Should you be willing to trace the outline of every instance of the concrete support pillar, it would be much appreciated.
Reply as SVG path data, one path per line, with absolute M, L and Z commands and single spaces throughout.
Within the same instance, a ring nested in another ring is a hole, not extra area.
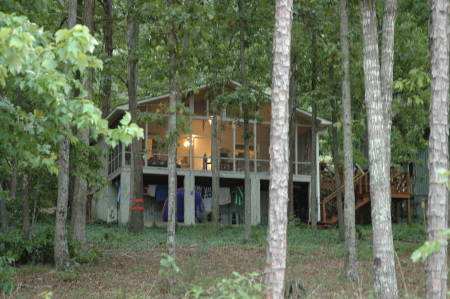
M 184 191 L 185 189 L 184 196 L 184 221 L 185 225 L 188 225 L 195 224 L 195 189 L 194 185 L 195 183 L 195 179 L 191 172 L 190 174 L 185 176 L 184 179 Z
M 260 199 L 261 195 L 260 188 L 260 179 L 259 177 L 255 175 L 251 175 L 251 179 L 250 177 L 251 183 L 251 225 L 258 225 L 261 221 L 261 206 Z
M 119 224 L 127 224 L 129 220 L 130 210 L 130 168 L 125 168 L 125 166 L 122 170 L 120 180 L 120 205 L 117 206 L 119 207 L 118 214 L 118 218 Z

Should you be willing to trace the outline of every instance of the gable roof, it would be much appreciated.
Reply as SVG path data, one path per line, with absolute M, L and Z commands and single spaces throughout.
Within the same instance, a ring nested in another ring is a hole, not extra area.
M 116 106 L 110 114 L 106 118 L 110 123 L 114 122 L 120 118 L 124 113 L 124 111 L 129 111 L 129 105 L 130 104 L 127 103 Z M 138 106 L 167 98 L 169 99 L 170 93 L 165 94 L 161 95 L 143 99 L 138 101 Z M 297 117 L 300 117 L 310 122 L 312 121 L 312 114 L 305 110 L 298 108 L 297 107 L 296 112 Z M 332 122 L 323 118 L 317 116 L 317 120 L 319 129 L 323 129 L 327 127 L 332 125 Z M 231 80 L 228 85 L 229 87 L 236 88 L 242 85 L 236 81 Z M 198 87 L 198 91 L 208 88 L 208 84 L 203 84 Z

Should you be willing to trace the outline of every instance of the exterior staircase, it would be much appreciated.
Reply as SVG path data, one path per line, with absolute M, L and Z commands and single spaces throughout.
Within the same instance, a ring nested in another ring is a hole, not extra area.
M 324 163 L 321 167 L 321 198 L 323 198 L 320 204 L 320 208 L 321 220 L 318 224 L 322 227 L 329 228 L 338 223 L 337 195 L 334 178 L 334 174 Z M 408 172 L 397 172 L 395 168 L 391 166 L 391 176 L 390 180 L 391 184 L 391 192 L 393 217 L 398 223 L 399 217 L 399 209 L 398 205 L 402 200 L 407 200 L 407 221 L 410 226 L 410 201 L 411 195 L 409 191 L 409 176 Z M 354 177 L 355 207 L 356 212 L 369 206 L 371 200 L 370 193 L 370 171 L 365 172 L 359 165 L 355 164 Z M 345 189 L 344 187 L 344 183 L 342 180 L 341 187 L 342 198 L 344 198 Z

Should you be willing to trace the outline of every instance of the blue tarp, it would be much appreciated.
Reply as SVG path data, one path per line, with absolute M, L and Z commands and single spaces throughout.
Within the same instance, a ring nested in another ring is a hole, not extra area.
M 195 216 L 196 222 L 200 222 L 199 223 L 203 222 L 204 214 L 204 208 L 203 199 L 201 195 L 196 191 L 195 192 Z M 181 188 L 177 190 L 177 221 L 180 222 L 184 222 L 184 190 L 185 189 Z M 162 221 L 167 222 L 168 220 L 168 198 L 166 198 L 164 205 L 162 216 Z

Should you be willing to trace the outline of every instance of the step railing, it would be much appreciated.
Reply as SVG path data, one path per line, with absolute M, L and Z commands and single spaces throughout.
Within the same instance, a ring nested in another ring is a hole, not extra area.
M 354 185 L 355 195 L 356 199 L 361 196 L 366 192 L 369 192 L 369 172 L 365 172 L 358 164 L 355 164 L 354 179 Z M 337 193 L 338 192 L 334 191 L 321 201 L 320 205 L 321 217 L 321 222 L 327 222 L 332 216 L 337 214 Z M 341 185 L 341 192 L 343 193 L 345 188 L 343 182 Z
M 370 175 L 369 171 L 365 172 L 360 166 L 356 164 L 356 168 L 354 173 L 354 182 L 355 200 L 356 204 L 365 197 L 370 198 Z M 399 172 L 393 167 L 391 167 L 390 181 L 391 189 L 391 194 L 394 196 L 403 195 L 408 197 L 410 193 L 409 188 L 409 172 Z M 337 192 L 334 191 L 321 201 L 320 205 L 321 217 L 323 223 L 331 223 L 336 220 L 331 220 L 333 215 L 337 215 Z M 341 186 L 341 192 L 343 193 L 345 189 L 343 183 Z M 362 203 L 360 206 L 364 205 L 366 203 Z

